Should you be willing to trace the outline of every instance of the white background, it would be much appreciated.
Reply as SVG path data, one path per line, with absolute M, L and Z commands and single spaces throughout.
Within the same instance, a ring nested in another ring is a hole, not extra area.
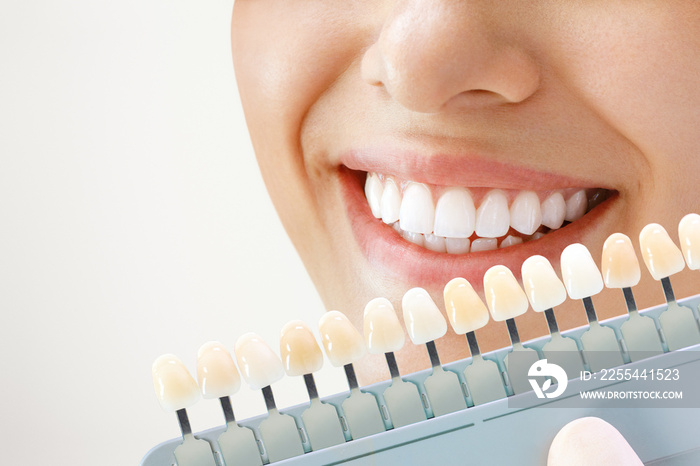
M 135 465 L 152 446 L 179 435 L 176 417 L 160 409 L 152 388 L 151 363 L 160 353 L 176 353 L 194 373 L 197 347 L 214 338 L 231 348 L 240 334 L 256 330 L 278 352 L 278 331 L 286 321 L 299 317 L 314 327 L 324 309 L 272 208 L 256 166 L 237 95 L 230 55 L 229 25 L 233 0 L 204 2 L 177 0 L 123 0 L 116 2 L 88 0 L 5 0 L 0 15 L 0 359 L 0 431 L 3 465 Z M 189 411 L 195 431 L 223 423 L 217 402 L 206 400 Z M 282 407 L 305 401 L 302 379 L 287 379 L 272 386 Z M 261 395 L 246 388 L 232 398 L 238 418 L 264 412 Z M 342 371 L 327 364 L 318 382 L 322 396 L 346 389 Z

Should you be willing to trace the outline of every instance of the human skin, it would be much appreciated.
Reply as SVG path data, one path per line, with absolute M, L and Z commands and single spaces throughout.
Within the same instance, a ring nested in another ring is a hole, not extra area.
M 677 223 L 685 214 L 700 210 L 696 178 L 700 166 L 700 3 L 685 0 L 500 2 L 424 0 L 397 1 L 379 0 L 279 2 L 268 0 L 236 0 L 232 15 L 232 48 L 236 77 L 255 153 L 272 200 L 327 308 L 343 311 L 361 330 L 364 305 L 374 297 L 388 297 L 400 314 L 401 297 L 410 287 L 423 286 L 443 309 L 442 289 L 450 278 L 464 275 L 480 292 L 483 273 L 491 265 L 507 264 L 519 278 L 521 261 L 533 254 L 545 255 L 558 271 L 559 255 L 567 244 L 583 242 L 599 264 L 603 241 L 614 232 L 626 233 L 638 247 L 638 233 L 649 222 L 661 223 L 677 242 Z M 611 198 L 580 219 L 537 240 L 495 251 L 454 255 L 432 252 L 406 241 L 370 213 L 362 191 L 367 170 L 433 185 L 517 189 L 605 188 Z M 626 312 L 620 290 L 606 290 L 593 298 L 601 320 Z M 642 265 L 642 281 L 633 289 L 640 308 L 661 303 L 664 295 Z M 444 362 L 469 355 L 465 338 L 450 331 L 436 343 Z M 476 333 L 484 352 L 508 345 L 505 324 L 493 322 Z M 424 348 L 408 344 L 396 356 L 404 374 L 430 365 Z M 587 323 L 581 303 L 569 300 L 555 310 L 562 330 Z M 544 316 L 531 310 L 516 320 L 523 340 L 547 334 Z M 381 357 L 369 356 L 357 365 L 363 384 L 389 377 Z M 697 293 L 698 274 L 685 270 L 672 278 L 678 298 Z

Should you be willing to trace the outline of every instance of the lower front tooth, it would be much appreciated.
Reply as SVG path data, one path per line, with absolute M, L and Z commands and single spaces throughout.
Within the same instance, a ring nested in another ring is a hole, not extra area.
M 437 252 L 446 253 L 446 238 L 439 236 L 431 234 L 425 234 L 424 237 L 424 247 L 432 251 Z
M 497 238 L 478 238 L 473 241 L 471 245 L 471 252 L 488 251 L 497 249 L 498 245 L 497 242 Z
M 381 207 L 382 221 L 385 223 L 390 224 L 399 220 L 400 209 L 401 205 L 401 195 L 398 188 L 392 179 L 387 179 L 385 184 L 380 203 Z
M 543 225 L 551 229 L 556 229 L 560 228 L 565 220 L 567 209 L 567 205 L 562 194 L 557 191 L 549 196 L 541 203 L 542 221 Z
M 588 201 L 587 196 L 585 190 L 580 190 L 574 194 L 567 200 L 566 205 L 566 213 L 565 220 L 571 222 L 580 219 L 586 212 L 588 205 Z
M 419 246 L 424 246 L 424 235 L 420 233 L 415 233 L 407 231 L 403 231 L 402 233 L 402 237 L 408 241 Z
M 509 235 L 501 242 L 500 247 L 501 248 L 507 247 L 523 243 L 523 239 L 520 237 Z
M 446 238 L 445 241 L 446 252 L 452 254 L 464 254 L 469 252 L 470 248 L 470 240 L 467 238 Z

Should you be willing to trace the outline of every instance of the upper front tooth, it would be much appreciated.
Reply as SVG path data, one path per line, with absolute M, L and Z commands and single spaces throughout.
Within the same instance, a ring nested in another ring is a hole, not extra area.
M 541 203 L 542 221 L 543 225 L 551 229 L 557 229 L 561 227 L 565 219 L 567 211 L 567 205 L 561 193 L 555 192 L 550 195 Z
M 383 222 L 389 224 L 393 223 L 399 220 L 401 205 L 401 195 L 399 190 L 395 183 L 392 179 L 387 179 L 380 200 L 382 220 Z
M 542 215 L 539 198 L 535 192 L 529 191 L 521 191 L 514 200 L 510 208 L 510 225 L 519 232 L 526 235 L 531 235 L 538 229 L 542 221 Z
M 447 328 L 447 324 L 445 319 L 427 292 L 422 288 L 414 288 L 406 292 L 402 300 L 403 317 L 409 336 L 414 344 L 419 345 L 435 340 L 445 335 Z
M 476 211 L 471 195 L 466 189 L 454 187 L 446 190 L 441 196 L 437 203 L 435 211 L 435 216 L 434 231 L 436 235 L 455 238 L 468 238 L 473 234 L 475 225 Z
M 374 173 L 368 173 L 365 186 L 365 195 L 373 215 L 377 218 L 382 218 L 381 200 L 384 188 L 382 183 L 379 179 L 378 175 Z
M 478 237 L 496 238 L 506 234 L 510 226 L 510 216 L 507 197 L 503 191 L 499 190 L 491 190 L 485 196 L 476 212 L 475 230 Z
M 418 233 L 427 234 L 432 233 L 434 224 L 435 214 L 435 208 L 430 190 L 423 184 L 411 182 L 404 191 L 400 209 L 400 226 L 402 230 Z
M 649 224 L 643 228 L 639 236 L 640 247 L 644 261 L 649 271 L 655 280 L 660 280 L 683 270 L 685 263 L 683 256 L 680 250 L 673 242 L 665 229 L 660 224 Z
M 588 205 L 588 201 L 587 196 L 585 190 L 580 190 L 571 196 L 566 202 L 566 211 L 565 220 L 572 222 L 582 217 L 586 212 Z

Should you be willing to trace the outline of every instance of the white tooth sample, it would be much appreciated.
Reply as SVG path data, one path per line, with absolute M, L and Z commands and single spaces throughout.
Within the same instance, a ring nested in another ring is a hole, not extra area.
M 547 466 L 643 466 L 642 462 L 629 444 L 616 428 L 600 418 L 592 417 L 584 417 L 570 422 L 559 431 L 553 440 L 548 453 Z
M 366 345 L 370 354 L 382 354 L 397 351 L 403 347 L 405 340 L 405 335 L 396 313 L 391 303 L 385 298 L 375 298 L 368 303 L 364 310 L 364 336 Z
M 684 217 L 679 224 L 679 235 L 682 251 L 689 269 L 694 270 L 700 269 L 700 215 L 692 213 Z
M 494 321 L 504 321 L 508 319 L 516 317 L 525 313 L 528 307 L 528 301 L 527 297 L 510 270 L 506 267 L 502 265 L 496 265 L 487 270 L 483 278 L 486 303 Z
M 319 321 L 319 330 L 324 348 L 329 360 L 333 366 L 338 367 L 344 366 L 355 362 L 364 356 L 366 352 L 366 347 L 362 336 L 345 315 L 338 311 L 332 310 L 324 314 Z
M 580 190 L 571 196 L 566 202 L 566 211 L 565 220 L 571 222 L 580 219 L 586 212 L 588 206 L 588 202 L 587 195 L 585 190 Z
M 435 211 L 434 234 L 440 236 L 454 238 L 469 238 L 473 233 L 475 228 L 476 214 L 476 210 L 470 193 L 465 188 L 453 187 L 445 190 L 438 200 Z
M 443 295 L 448 318 L 453 329 L 458 334 L 465 334 L 479 329 L 487 325 L 489 318 L 489 314 L 488 310 L 472 286 L 466 279 L 460 277 L 451 280 L 445 287 Z
M 530 257 L 523 262 L 521 270 L 524 290 L 534 311 L 541 312 L 553 308 L 563 303 L 566 299 L 566 289 L 554 270 L 550 262 L 545 257 L 538 255 Z
M 395 182 L 391 179 L 386 179 L 383 190 L 380 202 L 382 219 L 383 223 L 390 224 L 399 221 L 401 202 L 401 194 Z
M 303 321 L 295 320 L 287 323 L 281 330 L 280 345 L 280 353 L 285 371 L 288 376 L 299 376 L 315 372 L 321 369 L 323 364 L 323 356 L 320 348 L 310 328 Z
M 471 252 L 487 251 L 494 250 L 498 248 L 497 238 L 478 238 L 472 241 L 471 248 Z
M 419 183 L 410 182 L 404 191 L 400 209 L 400 226 L 402 230 L 416 233 L 427 234 L 432 233 L 434 224 L 435 214 L 435 207 L 432 199 L 432 195 L 427 186 Z
M 510 226 L 520 233 L 527 235 L 533 234 L 540 226 L 542 222 L 542 214 L 538 195 L 532 191 L 521 191 L 512 202 L 510 209 Z
M 652 223 L 644 227 L 640 233 L 639 239 L 642 256 L 649 271 L 655 280 L 659 280 L 670 276 L 683 270 L 685 263 L 682 252 L 673 242 L 665 229 L 659 224 Z
M 450 254 L 464 254 L 470 251 L 470 240 L 467 238 L 446 238 L 445 241 L 446 252 Z
M 381 181 L 376 173 L 368 173 L 365 186 L 365 195 L 373 215 L 377 218 L 382 218 L 381 200 L 384 188 Z
M 524 243 L 522 238 L 517 236 L 509 235 L 503 240 L 502 241 L 499 247 L 502 248 L 520 244 Z
M 197 384 L 180 359 L 171 354 L 165 354 L 155 360 L 152 367 L 152 372 L 154 387 L 157 398 L 162 408 L 167 411 L 176 411 L 190 407 L 200 399 L 200 391 Z
M 446 253 L 446 241 L 444 237 L 432 234 L 424 235 L 424 247 L 432 251 L 437 252 Z
M 207 399 L 224 397 L 235 393 L 239 390 L 241 383 L 240 375 L 228 350 L 219 342 L 212 341 L 202 345 L 198 351 L 197 366 L 198 383 L 203 397 Z
M 261 389 L 281 379 L 284 375 L 284 370 L 280 359 L 260 336 L 252 332 L 243 335 L 237 340 L 234 349 L 239 367 L 244 378 L 249 385 L 251 389 L 256 390 Z
M 424 235 L 420 233 L 415 233 L 407 231 L 402 231 L 401 236 L 406 240 L 421 247 L 424 246 Z
M 480 205 L 476 212 L 475 231 L 478 237 L 495 238 L 505 235 L 508 231 L 510 227 L 510 216 L 507 197 L 503 191 L 495 189 L 488 192 L 482 200 Z
M 542 220 L 541 224 L 551 229 L 556 229 L 560 228 L 565 220 L 567 210 L 567 206 L 563 196 L 560 192 L 556 192 L 549 195 L 541 204 Z
M 589 251 L 583 244 L 576 243 L 566 247 L 562 252 L 560 262 L 562 277 L 568 293 L 571 299 L 581 299 L 598 294 L 604 287 L 601 275 Z
M 635 286 L 639 283 L 641 276 L 640 266 L 630 238 L 621 233 L 614 233 L 608 237 L 603 246 L 601 266 L 604 283 L 609 288 L 622 288 Z
M 445 335 L 447 328 L 447 323 L 437 306 L 424 288 L 414 288 L 405 293 L 402 300 L 402 307 L 404 320 L 409 336 L 413 343 L 417 345 L 426 343 L 437 339 Z

